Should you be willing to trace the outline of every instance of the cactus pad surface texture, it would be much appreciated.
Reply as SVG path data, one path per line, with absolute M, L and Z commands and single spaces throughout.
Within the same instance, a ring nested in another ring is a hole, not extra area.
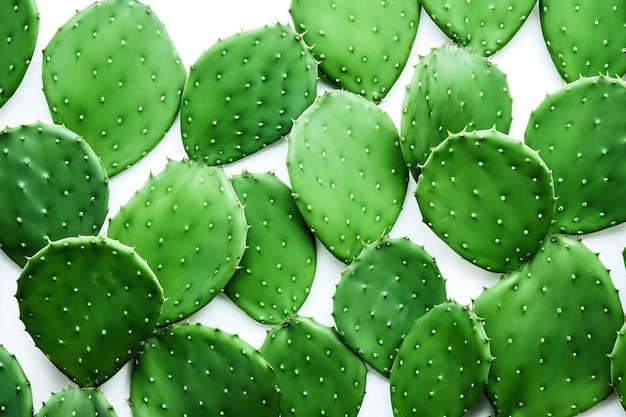
M 66 417 L 70 416 L 83 417 L 117 417 L 117 414 L 100 389 L 96 388 L 83 388 L 71 387 L 62 391 L 54 393 L 49 398 L 35 415 L 35 417 Z
M 43 89 L 54 123 L 63 124 L 83 137 L 101 158 L 108 174 L 112 176 L 124 170 L 146 155 L 163 137 L 172 124 L 179 109 L 186 72 L 181 60 L 163 24 L 150 8 L 135 0 L 106 0 L 92 4 L 79 11 L 62 26 L 49 42 L 43 52 Z
M 0 415 L 4 416 L 19 417 L 28 417 L 32 416 L 33 410 L 33 398 L 30 383 L 15 355 L 11 354 L 3 345 L 0 345 Z
M 51 242 L 28 261 L 19 278 L 16 296 L 19 306 L 21 319 L 35 343 L 57 368 L 80 386 L 87 387 L 99 386 L 110 378 L 134 356 L 140 345 L 153 331 L 163 302 L 163 292 L 156 278 L 145 261 L 138 256 L 133 249 L 111 239 L 100 237 L 74 237 Z

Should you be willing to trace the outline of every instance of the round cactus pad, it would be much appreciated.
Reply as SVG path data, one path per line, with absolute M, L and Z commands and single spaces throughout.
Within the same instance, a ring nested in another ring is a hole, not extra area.
M 135 355 L 143 341 L 153 332 L 163 301 L 163 294 L 156 278 L 146 263 L 131 248 L 110 239 L 99 237 L 74 237 L 52 242 L 30 259 L 19 277 L 16 297 L 19 303 L 20 317 L 35 343 L 55 365 L 58 369 L 79 385 L 85 387 L 99 386 L 110 378 Z
M 100 389 L 96 388 L 81 388 L 71 387 L 62 391 L 54 393 L 51 396 L 42 406 L 34 417 L 66 417 L 70 416 L 83 417 L 117 417 L 117 414 Z
M 33 408 L 33 398 L 30 384 L 21 366 L 14 355 L 8 352 L 4 346 L 0 345 L 0 415 L 4 415 L 12 417 L 28 417 L 32 416 Z
M 449 137 L 434 150 L 424 166 L 417 184 L 416 198 L 425 223 L 459 255 L 478 266 L 491 271 L 505 272 L 513 269 L 533 255 L 550 228 L 554 207 L 554 191 L 551 174 L 537 153 L 519 141 L 494 130 L 463 132 Z

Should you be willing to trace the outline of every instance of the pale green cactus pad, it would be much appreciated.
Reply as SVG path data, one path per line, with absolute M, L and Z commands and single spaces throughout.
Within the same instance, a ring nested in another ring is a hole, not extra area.
M 117 414 L 100 389 L 96 388 L 81 388 L 71 387 L 69 388 L 52 394 L 50 398 L 46 401 L 35 415 L 35 417 L 117 417 Z
M 28 417 L 32 416 L 33 410 L 33 399 L 31 386 L 29 381 L 16 357 L 12 354 L 2 345 L 0 345 L 0 415 L 10 417 Z

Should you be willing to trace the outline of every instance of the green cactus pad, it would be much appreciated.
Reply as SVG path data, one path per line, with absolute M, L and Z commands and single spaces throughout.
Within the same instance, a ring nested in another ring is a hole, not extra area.
M 450 132 L 457 133 L 466 129 L 471 130 L 488 129 L 494 127 L 502 133 L 508 133 L 512 120 L 512 101 L 506 77 L 493 63 L 462 48 L 443 46 L 433 49 L 428 55 L 421 57 L 415 68 L 410 84 L 406 90 L 403 102 L 401 122 L 402 149 L 409 168 L 416 179 L 431 150 L 446 138 Z
M 19 278 L 16 296 L 19 304 L 20 317 L 35 343 L 46 355 L 58 369 L 79 385 L 85 387 L 99 386 L 113 376 L 139 349 L 142 342 L 152 333 L 163 302 L 163 294 L 156 278 L 146 263 L 131 248 L 110 239 L 99 237 L 74 237 L 51 242 L 28 261 Z
M 626 45 L 626 1 L 620 0 L 587 1 L 583 2 L 575 0 L 539 0 L 540 22 L 547 48 L 556 68 L 566 82 L 570 82 L 578 80 L 580 76 L 595 76 L 603 74 L 615 77 L 624 75 L 626 71 L 626 54 L 624 49 Z
M 169 161 L 164 170 L 156 176 L 152 176 L 110 222 L 107 235 L 135 248 L 157 275 L 167 298 L 157 325 L 164 325 L 187 318 L 211 301 L 223 288 L 235 272 L 245 250 L 247 226 L 244 213 L 230 182 L 223 169 L 185 161 Z
M 469 49 L 479 55 L 490 56 L 505 46 L 514 36 L 528 17 L 537 0 L 507 0 L 496 2 L 488 0 L 421 0 L 422 6 L 441 30 L 451 39 L 458 44 Z
M 290 11 L 296 30 L 303 34 L 305 42 L 312 47 L 312 51 L 320 63 L 320 69 L 329 81 L 337 86 L 376 102 L 385 97 L 400 75 L 406 64 L 416 36 L 420 15 L 419 2 L 414 0 L 323 0 L 292 0 Z
M 236 161 L 277 141 L 291 130 L 292 120 L 298 117 L 315 99 L 317 86 L 317 64 L 297 33 L 287 25 L 276 24 L 239 33 L 219 41 L 203 53 L 191 68 L 184 90 L 181 112 L 181 133 L 186 152 L 190 158 L 211 165 L 220 165 Z
M 47 244 L 47 240 L 58 240 L 69 236 L 97 234 L 105 220 L 109 202 L 109 188 L 107 175 L 101 162 L 85 141 L 64 127 L 39 122 L 0 131 L 0 193 L 3 197 L 0 204 L 0 246 L 9 257 L 20 266 L 24 266 L 28 257 L 33 255 Z
M 390 379 L 391 399 L 394 416 L 424 415 L 455 417 L 461 417 L 474 405 L 487 383 L 491 359 L 489 341 L 481 322 L 471 310 L 453 301 L 448 301 L 435 307 L 416 321 L 402 343 L 393 364 Z
M 434 150 L 424 166 L 417 184 L 416 196 L 424 221 L 444 242 L 465 259 L 485 269 L 497 272 L 510 271 L 531 257 L 539 247 L 550 226 L 554 208 L 554 190 L 550 172 L 536 152 L 529 148 L 521 142 L 494 130 L 463 132 L 449 137 Z
M 105 397 L 101 390 L 94 388 L 78 388 L 72 387 L 59 392 L 53 393 L 49 399 L 42 406 L 34 417 L 66 417 L 70 416 L 83 417 L 118 417 L 112 406 Z
M 378 372 L 388 377 L 397 349 L 416 319 L 422 316 L 435 305 L 442 303 L 446 300 L 446 290 L 445 283 L 434 260 L 424 249 L 405 238 L 385 238 L 366 246 L 358 257 L 346 268 L 336 289 L 333 301 L 333 315 L 338 331 L 349 346 Z
M 614 389 L 623 408 L 626 410 L 626 322 L 619 331 L 617 337 L 614 347 L 609 357 L 610 359 L 611 385 Z
M 30 384 L 21 366 L 14 355 L 8 352 L 4 346 L 0 345 L 0 415 L 9 417 L 28 417 L 32 416 L 33 410 L 33 398 Z
M 142 351 L 137 355 L 131 375 L 130 403 L 134 417 L 182 416 L 237 416 L 278 417 L 280 412 L 279 398 L 274 371 L 258 351 L 237 336 L 198 324 L 184 324 L 166 327 L 146 342 Z
M 342 341 L 338 333 L 332 328 L 324 326 L 311 318 L 295 316 L 290 320 L 278 325 L 269 331 L 261 348 L 261 354 L 273 365 L 281 395 L 281 417 L 296 416 L 304 417 L 313 416 L 333 416 L 356 417 L 364 397 L 367 371 L 364 363 Z
M 138 161 L 162 139 L 177 115 L 186 74 L 185 69 L 164 26 L 152 10 L 136 0 L 105 0 L 93 4 L 78 12 L 57 31 L 43 52 L 43 84 L 45 96 L 54 122 L 66 126 L 81 135 L 101 158 L 110 177 Z
M 399 136 L 396 127 L 388 115 L 375 105 L 360 96 L 344 91 L 334 91 L 323 95 L 295 121 L 288 145 L 287 169 L 297 204 L 303 216 L 320 241 L 339 259 L 348 262 L 358 255 L 362 248 L 362 244 L 374 241 L 385 235 L 395 223 L 402 207 L 406 192 L 408 179 L 408 171 L 401 152 Z
M 616 338 L 616 333 L 625 321 L 619 297 L 608 272 L 597 256 L 579 241 L 563 236 L 551 236 L 546 239 L 541 248 L 531 260 L 484 291 L 474 302 L 475 313 L 484 319 L 485 330 L 490 339 L 493 360 L 486 392 L 498 415 L 515 417 L 534 416 L 568 417 L 576 415 L 597 404 L 611 393 L 609 356 Z
M 35 49 L 39 28 L 39 22 L 40 18 L 35 0 L 5 0 L 0 3 L 0 108 L 4 105 L 14 94 L 21 82 L 30 64 Z
M 537 151 L 552 171 L 557 201 L 552 232 L 578 234 L 592 232 L 626 221 L 626 171 L 624 145 L 626 134 L 626 118 L 623 113 L 626 108 L 626 85 L 622 80 L 601 76 L 581 79 L 570 84 L 548 96 L 531 115 L 525 134 L 525 142 Z
M 252 318 L 262 323 L 276 324 L 296 314 L 308 296 L 316 272 L 316 244 L 313 236 L 301 215 L 292 197 L 290 188 L 272 173 L 259 174 L 244 172 L 232 178 L 232 184 L 245 210 L 246 220 L 250 227 L 247 237 L 247 249 L 234 275 L 223 292 Z

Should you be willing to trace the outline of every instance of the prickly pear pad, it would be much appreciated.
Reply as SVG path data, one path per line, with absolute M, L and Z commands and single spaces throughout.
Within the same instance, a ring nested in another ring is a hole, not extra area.
M 495 127 L 499 132 L 508 133 L 511 123 L 512 101 L 506 77 L 495 64 L 462 48 L 445 46 L 432 49 L 428 55 L 421 57 L 415 68 L 410 84 L 407 88 L 403 101 L 401 122 L 402 150 L 411 172 L 416 179 L 431 150 L 447 137 L 449 132 L 458 133 L 464 130 L 480 130 Z
M 618 333 L 616 341 L 610 356 L 611 384 L 615 391 L 622 406 L 626 411 L 626 331 L 626 324 L 624 324 Z
M 30 384 L 21 366 L 14 355 L 8 352 L 4 346 L 0 345 L 0 414 L 13 417 L 28 417 L 32 416 L 33 410 L 33 398 Z
M 331 83 L 376 102 L 385 97 L 400 75 L 406 64 L 416 36 L 420 15 L 419 2 L 414 0 L 292 0 L 290 11 L 296 30 L 303 35 L 305 41 L 320 62 L 320 69 Z
M 361 252 L 363 244 L 377 240 L 389 231 L 397 219 L 405 197 L 408 179 L 408 171 L 401 152 L 399 136 L 396 127 L 388 115 L 375 105 L 362 97 L 345 91 L 334 91 L 320 96 L 294 123 L 288 146 L 287 169 L 297 204 L 304 218 L 319 239 L 338 259 L 349 262 Z
M 277 141 L 291 130 L 292 120 L 298 117 L 315 99 L 317 86 L 317 64 L 298 34 L 286 25 L 276 24 L 239 33 L 219 41 L 201 55 L 192 67 L 184 89 L 181 113 L 181 130 L 184 146 L 190 158 L 211 165 L 220 165 L 236 161 Z
M 39 14 L 35 0 L 5 0 L 0 3 L 0 108 L 14 94 L 21 82 L 30 64 L 36 45 L 39 28 Z
M 525 134 L 526 144 L 536 150 L 552 171 L 557 199 L 554 221 L 551 230 L 558 233 L 579 234 L 597 231 L 625 221 L 626 217 L 626 171 L 624 141 L 626 134 L 626 118 L 623 113 L 626 108 L 626 85 L 622 80 L 600 76 L 578 80 L 547 96 L 530 117 Z
M 156 176 L 152 176 L 110 222 L 108 232 L 109 236 L 135 248 L 156 274 L 163 288 L 166 299 L 158 324 L 160 326 L 179 321 L 198 311 L 215 297 L 224 287 L 235 271 L 245 250 L 247 226 L 244 213 L 230 182 L 223 169 L 185 161 L 169 161 L 164 170 Z
M 617 332 L 625 321 L 619 297 L 608 272 L 597 256 L 579 241 L 563 236 L 549 236 L 531 260 L 484 291 L 474 302 L 475 313 L 484 320 L 485 330 L 490 339 L 493 360 L 486 392 L 498 415 L 517 417 L 547 415 L 566 417 L 576 415 L 595 405 L 611 393 L 609 354 L 613 347 Z
M 108 212 L 109 194 L 108 178 L 101 162 L 86 142 L 65 127 L 37 122 L 0 131 L 0 193 L 3 197 L 0 202 L 0 246 L 10 258 L 20 266 L 24 266 L 28 257 L 33 255 L 47 244 L 47 240 L 58 240 L 69 236 L 98 234 Z
M 117 414 L 100 389 L 96 388 L 81 388 L 71 387 L 60 392 L 53 393 L 47 402 L 45 402 L 34 417 L 66 417 L 70 416 L 85 417 L 117 417 Z
M 280 413 L 279 398 L 274 371 L 258 351 L 237 336 L 198 324 L 182 324 L 162 329 L 146 342 L 142 351 L 137 355 L 131 375 L 130 403 L 134 417 L 176 416 L 239 416 L 278 417 Z
M 289 320 L 279 324 L 269 331 L 260 351 L 274 368 L 281 395 L 281 417 L 294 416 L 307 417 L 311 415 L 356 417 L 365 393 L 366 375 L 366 365 L 342 341 L 337 332 L 332 327 L 327 327 L 308 317 L 295 316 Z
M 492 55 L 506 45 L 518 31 L 529 15 L 537 0 L 506 0 L 495 2 L 488 0 L 450 0 L 446 1 L 434 0 L 421 0 L 422 5 L 433 20 L 446 35 L 458 44 L 467 48 L 480 55 L 487 56 Z
M 435 307 L 415 322 L 402 343 L 393 363 L 390 379 L 391 399 L 394 415 L 400 416 L 423 415 L 461 417 L 473 406 L 487 383 L 491 359 L 489 341 L 481 322 L 469 308 L 452 301 L 448 301 Z
M 153 331 L 163 302 L 163 292 L 156 278 L 144 260 L 139 257 L 133 249 L 111 239 L 100 237 L 74 237 L 51 242 L 28 261 L 19 278 L 16 296 L 19 306 L 21 320 L 38 348 L 42 350 L 58 369 L 79 385 L 85 387 L 99 386 L 110 378 L 135 355 L 141 344 Z
M 554 191 L 551 174 L 537 153 L 519 141 L 494 130 L 465 132 L 450 136 L 437 147 L 427 160 L 417 184 L 416 198 L 425 223 L 458 254 L 476 265 L 491 271 L 502 272 L 510 271 L 531 257 L 539 247 L 549 228 L 554 209 Z
M 626 71 L 626 54 L 624 50 L 626 43 L 626 11 L 626 2 L 622 0 L 589 1 L 581 2 L 577 0 L 539 0 L 540 19 L 542 32 L 549 52 L 556 68 L 566 82 L 570 82 L 578 80 L 580 76 L 596 76 L 602 73 L 613 77 L 625 75 Z
M 272 173 L 259 174 L 244 172 L 232 178 L 232 184 L 241 203 L 244 207 L 247 221 L 250 227 L 247 236 L 247 249 L 234 275 L 224 289 L 225 294 L 251 317 L 259 322 L 275 324 L 287 319 L 298 311 L 307 298 L 315 275 L 316 267 L 316 246 L 315 239 L 301 215 L 291 194 L 291 189 Z
M 446 301 L 446 287 L 436 262 L 422 247 L 415 244 L 406 238 L 384 238 L 365 247 L 357 258 L 346 268 L 336 289 L 333 300 L 333 315 L 338 331 L 349 346 L 364 360 L 380 373 L 388 377 L 397 350 L 415 320 L 422 316 L 434 306 Z
M 43 52 L 43 88 L 51 115 L 55 123 L 64 125 L 83 136 L 101 158 L 110 177 L 138 161 L 162 139 L 178 113 L 186 72 L 178 54 L 162 23 L 150 8 L 135 0 L 106 0 L 97 2 L 78 12 L 57 31 Z

